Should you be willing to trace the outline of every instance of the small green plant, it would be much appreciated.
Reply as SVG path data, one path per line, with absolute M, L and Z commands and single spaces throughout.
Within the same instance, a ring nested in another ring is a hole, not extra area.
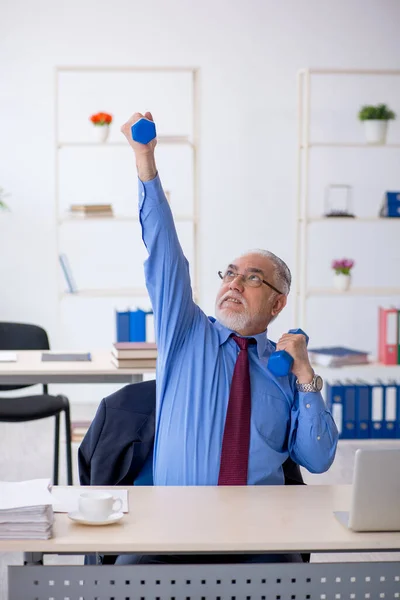
M 4 201 L 4 198 L 10 195 L 8 193 L 7 195 L 2 187 L 0 187 L 0 209 L 8 209 L 8 207 Z
M 360 121 L 371 120 L 382 120 L 387 121 L 392 120 L 396 118 L 396 114 L 391 110 L 390 110 L 386 104 L 379 104 L 375 106 L 371 105 L 365 105 L 361 108 L 359 112 L 358 117 Z

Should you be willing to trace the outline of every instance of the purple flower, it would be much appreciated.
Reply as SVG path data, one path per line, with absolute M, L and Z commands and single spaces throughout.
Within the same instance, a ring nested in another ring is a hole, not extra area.
M 334 269 L 337 274 L 342 273 L 348 275 L 349 275 L 350 271 L 354 265 L 355 264 L 354 260 L 350 259 L 337 259 L 333 260 L 331 265 L 332 269 Z

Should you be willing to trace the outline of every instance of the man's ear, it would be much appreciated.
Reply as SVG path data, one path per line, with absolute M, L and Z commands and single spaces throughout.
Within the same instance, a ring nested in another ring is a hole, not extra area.
M 271 313 L 271 315 L 274 319 L 281 312 L 286 305 L 287 303 L 287 296 L 282 294 L 279 294 L 275 299 L 272 308 Z

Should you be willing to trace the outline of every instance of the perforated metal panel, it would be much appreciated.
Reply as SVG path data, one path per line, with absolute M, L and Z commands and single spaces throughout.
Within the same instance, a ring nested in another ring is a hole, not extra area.
M 308 600 L 358 600 L 362 599 L 381 600 L 400 598 L 400 562 L 365 562 L 361 563 L 270 564 L 186 565 L 85 566 L 9 566 L 9 600 Z

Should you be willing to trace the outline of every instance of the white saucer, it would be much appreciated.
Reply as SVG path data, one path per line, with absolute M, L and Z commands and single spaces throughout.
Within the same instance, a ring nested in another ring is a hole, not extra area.
M 116 512 L 111 514 L 104 520 L 90 520 L 82 515 L 79 511 L 74 511 L 69 513 L 68 512 L 68 517 L 72 520 L 79 523 L 87 525 L 106 525 L 118 522 L 123 518 L 124 514 L 121 512 Z

